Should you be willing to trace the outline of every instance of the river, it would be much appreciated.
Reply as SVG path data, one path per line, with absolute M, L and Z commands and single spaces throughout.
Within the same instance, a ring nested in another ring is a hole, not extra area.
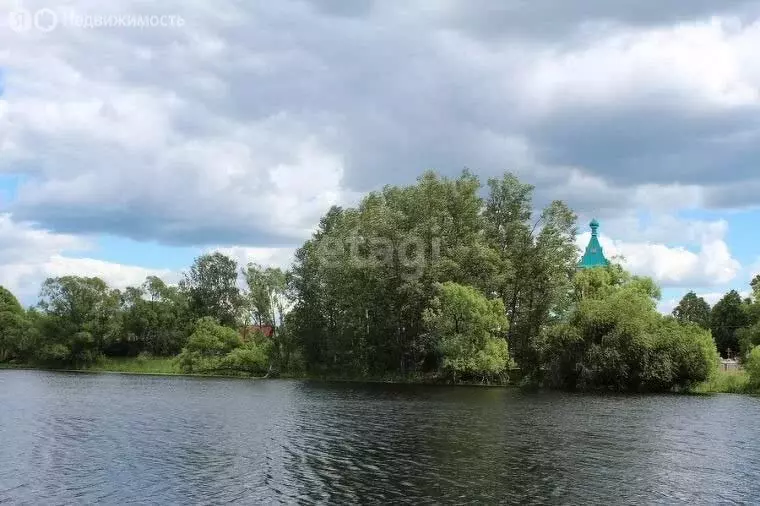
M 524 393 L 516 389 L 347 384 L 276 380 L 262 381 L 39 372 L 0 370 L 0 504 L 176 504 L 453 503 L 695 503 L 730 503 L 756 500 L 760 495 L 760 399 L 747 396 L 631 396 Z

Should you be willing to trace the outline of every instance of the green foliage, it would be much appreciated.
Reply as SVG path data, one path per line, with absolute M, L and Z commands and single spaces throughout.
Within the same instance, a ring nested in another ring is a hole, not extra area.
M 507 173 L 502 179 L 492 179 L 488 181 L 490 193 L 485 205 L 483 227 L 489 245 L 498 255 L 498 273 L 494 278 L 493 290 L 504 300 L 510 326 L 508 335 L 511 348 L 520 367 L 528 374 L 536 372 L 539 366 L 538 339 L 545 325 L 562 319 L 571 306 L 571 284 L 576 265 L 578 252 L 574 242 L 577 232 L 575 215 L 562 201 L 553 201 L 537 218 L 533 216 L 532 196 L 534 189 L 531 185 L 523 184 L 512 174 Z
M 740 357 L 744 360 L 753 348 L 760 345 L 760 323 L 757 323 L 751 326 L 743 328 L 737 330 L 737 339 L 739 343 Z
M 11 293 L 0 287 L 0 362 L 39 364 L 57 367 L 93 367 L 124 356 L 130 367 L 153 360 L 134 356 L 177 357 L 177 370 L 196 373 L 253 374 L 302 371 L 317 375 L 473 379 L 488 380 L 503 374 L 513 356 L 527 381 L 566 388 L 610 388 L 620 390 L 666 390 L 710 383 L 717 359 L 709 327 L 721 353 L 741 350 L 744 356 L 760 344 L 760 275 L 752 281 L 753 296 L 745 300 L 732 291 L 711 310 L 705 301 L 691 291 L 668 318 L 658 314 L 654 305 L 661 292 L 651 279 L 632 276 L 617 265 L 577 272 L 576 216 L 563 202 L 555 201 L 536 211 L 532 187 L 511 174 L 489 181 L 485 193 L 478 177 L 465 170 L 458 178 L 446 178 L 429 171 L 410 186 L 387 186 L 366 196 L 355 208 L 329 208 L 312 237 L 297 250 L 292 272 L 249 264 L 241 273 L 235 261 L 220 253 L 199 256 L 176 288 L 152 276 L 141 286 L 114 291 L 98 278 L 70 276 L 49 279 L 43 284 L 37 309 L 25 311 Z M 274 336 L 246 338 L 251 324 L 274 326 Z M 240 273 L 246 282 L 244 293 L 239 289 Z
M 220 364 L 220 369 L 245 372 L 251 374 L 261 374 L 268 371 L 270 363 L 271 343 L 258 343 L 250 341 L 235 349 L 228 353 L 222 360 Z
M 197 320 L 194 330 L 189 339 L 185 349 L 191 352 L 196 352 L 210 356 L 223 356 L 242 344 L 242 340 L 239 334 L 233 329 L 224 326 L 220 324 L 214 319 L 210 317 L 205 317 Z
M 760 346 L 756 346 L 751 351 L 747 357 L 744 366 L 744 368 L 748 375 L 748 387 L 753 391 L 760 391 Z
M 745 370 L 726 371 L 720 370 L 708 379 L 708 380 L 692 388 L 690 392 L 703 394 L 722 393 L 745 393 L 750 392 L 749 385 L 749 377 Z
M 512 174 L 489 182 L 491 193 L 485 202 L 480 196 L 481 185 L 477 177 L 465 170 L 458 179 L 446 179 L 428 171 L 414 185 L 403 187 L 389 186 L 364 198 L 356 209 L 333 208 L 324 216 L 316 233 L 298 250 L 289 286 L 295 305 L 288 319 L 294 342 L 298 344 L 309 372 L 320 373 L 383 376 L 390 374 L 438 374 L 440 345 L 426 331 L 423 315 L 436 294 L 436 284 L 450 282 L 470 286 L 481 292 L 498 296 L 505 302 L 505 315 L 511 323 L 507 331 L 510 350 L 515 350 L 520 366 L 530 370 L 538 365 L 535 341 L 545 323 L 559 319 L 569 310 L 571 281 L 577 259 L 575 243 L 575 216 L 562 202 L 555 202 L 533 218 L 532 187 L 521 183 Z
M 13 295 L 6 289 L 0 286 L 0 363 L 16 360 L 25 360 L 35 349 L 37 334 L 31 320 Z
M 685 295 L 674 309 L 672 313 L 674 317 L 683 323 L 694 323 L 705 329 L 710 329 L 710 313 L 711 309 L 708 303 L 702 297 L 698 297 L 695 292 L 691 291 Z
M 16 297 L 8 290 L 0 285 L 0 313 L 24 314 L 24 310 Z
M 120 293 L 110 289 L 102 279 L 71 276 L 47 279 L 42 287 L 39 305 L 43 315 L 37 320 L 41 330 L 40 349 L 36 358 L 47 365 L 60 366 L 80 366 L 90 364 L 98 358 L 104 349 L 116 340 L 121 331 L 121 315 L 119 309 Z
M 739 341 L 739 331 L 748 326 L 750 322 L 744 302 L 739 294 L 736 290 L 732 290 L 723 297 L 713 308 L 711 312 L 710 323 L 710 327 L 720 353 L 725 357 L 740 350 Z
M 257 264 L 251 263 L 247 267 L 244 273 L 248 289 L 248 301 L 254 322 L 259 325 L 269 325 L 274 327 L 282 321 L 284 315 L 287 284 L 285 272 L 278 268 L 264 268 Z
M 189 308 L 194 318 L 212 317 L 224 325 L 235 326 L 238 320 L 238 314 L 242 305 L 241 295 L 237 283 L 238 274 L 236 261 L 216 251 L 215 253 L 199 256 L 184 277 L 180 284 L 183 291 L 187 294 L 189 301 Z
M 37 308 L 25 311 L 9 291 L 0 286 L 0 362 L 12 362 L 50 367 L 95 368 L 104 363 L 111 367 L 116 357 L 139 357 L 128 362 L 127 368 L 152 361 L 152 356 L 178 356 L 185 370 L 242 373 L 260 372 L 269 365 L 273 343 L 262 336 L 254 342 L 244 344 L 238 331 L 239 324 L 248 320 L 248 311 L 237 287 L 237 267 L 233 260 L 218 253 L 199 257 L 179 287 L 169 286 L 157 277 L 149 276 L 141 287 L 129 287 L 122 292 L 110 288 L 99 278 L 68 276 L 48 279 L 43 283 Z M 278 269 L 266 269 L 265 273 L 274 294 L 271 298 L 272 316 L 266 320 L 282 320 L 286 305 L 285 274 Z M 301 354 L 294 346 L 291 335 L 283 331 L 278 352 L 285 350 L 280 365 L 297 363 Z M 198 319 L 192 319 L 195 314 L 204 315 Z
M 509 360 L 507 343 L 502 337 L 507 327 L 504 304 L 500 299 L 488 299 L 474 288 L 451 282 L 447 282 L 436 286 L 437 295 L 431 302 L 423 317 L 426 326 L 436 343 L 442 359 L 441 365 L 443 372 L 454 379 L 479 377 L 483 379 L 500 375 L 506 370 Z
M 660 391 L 686 387 L 707 380 L 717 367 L 718 359 L 710 333 L 694 324 L 683 324 L 672 318 L 662 317 L 656 310 L 656 296 L 659 292 L 650 280 L 622 275 L 616 266 L 580 271 L 576 286 L 584 292 L 575 296 L 578 302 L 567 322 L 545 329 L 543 345 L 545 380 L 551 386 L 574 389 L 607 388 L 617 390 L 644 391 Z
M 264 371 L 268 367 L 269 361 L 270 343 L 257 342 L 253 340 L 244 343 L 239 333 L 233 329 L 220 325 L 215 319 L 208 317 L 197 320 L 193 334 L 189 338 L 187 344 L 178 357 L 178 364 L 181 371 L 187 373 L 209 373 L 228 372 L 255 373 Z
M 123 331 L 119 339 L 106 352 L 111 355 L 121 355 L 130 356 L 145 352 L 158 356 L 176 355 L 184 346 L 191 328 L 188 298 L 179 288 L 167 286 L 160 278 L 150 276 L 141 287 L 128 287 L 122 296 Z

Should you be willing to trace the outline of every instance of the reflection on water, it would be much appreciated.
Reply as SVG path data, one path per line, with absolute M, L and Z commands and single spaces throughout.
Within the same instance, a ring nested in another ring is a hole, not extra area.
M 588 396 L 551 393 L 526 394 L 510 389 L 339 384 L 286 381 L 254 381 L 50 373 L 29 371 L 0 371 L 0 503 L 27 504 L 105 503 L 110 504 L 326 503 L 410 503 L 423 504 L 478 502 L 565 503 L 709 503 L 746 502 L 760 497 L 760 443 L 755 436 L 760 418 L 760 399 L 738 396 L 693 397 L 673 396 Z

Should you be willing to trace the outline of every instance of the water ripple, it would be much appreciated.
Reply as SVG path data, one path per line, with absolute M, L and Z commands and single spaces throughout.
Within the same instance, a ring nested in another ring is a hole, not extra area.
M 0 504 L 357 504 L 583 503 L 648 504 L 747 503 L 760 495 L 760 448 L 754 427 L 760 416 L 760 400 L 751 397 L 585 396 L 549 393 L 525 394 L 510 389 L 438 388 L 405 386 L 328 384 L 291 381 L 251 381 L 66 374 L 0 370 Z

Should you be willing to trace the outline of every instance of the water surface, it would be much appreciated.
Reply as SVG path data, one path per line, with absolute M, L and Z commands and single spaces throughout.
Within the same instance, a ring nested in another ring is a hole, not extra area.
M 751 502 L 760 496 L 760 398 L 724 395 L 709 397 L 665 396 L 595 396 L 552 393 L 522 393 L 516 389 L 341 384 L 275 380 L 261 381 L 57 373 L 28 371 L 0 371 L 0 504 L 115 504 L 408 503 L 421 504 L 477 502 L 566 503 L 718 503 Z

